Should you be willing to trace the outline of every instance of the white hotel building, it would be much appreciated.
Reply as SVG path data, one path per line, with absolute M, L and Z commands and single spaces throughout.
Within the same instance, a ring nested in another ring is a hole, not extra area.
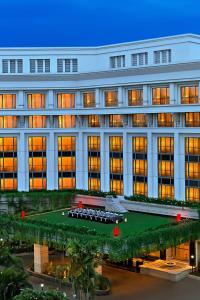
M 120 195 L 145 194 L 151 197 L 174 198 L 178 200 L 186 200 L 199 201 L 200 195 L 200 36 L 191 34 L 96 47 L 60 48 L 0 48 L 0 190 L 13 190 L 26 191 L 38 189 L 50 190 L 75 188 L 108 191 L 114 191 Z

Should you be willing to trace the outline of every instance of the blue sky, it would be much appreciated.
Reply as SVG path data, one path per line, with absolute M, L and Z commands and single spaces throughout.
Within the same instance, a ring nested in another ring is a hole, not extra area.
M 99 45 L 136 40 L 185 33 L 193 33 L 200 34 L 200 0 L 112 0 L 0 0 L 0 47 L 31 46 L 80 46 Z

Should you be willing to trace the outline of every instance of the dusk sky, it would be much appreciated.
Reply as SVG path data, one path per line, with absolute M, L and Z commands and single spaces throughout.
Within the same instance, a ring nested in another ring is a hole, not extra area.
M 200 0 L 95 0 L 0 0 L 0 47 L 33 46 L 91 46 L 129 41 L 171 35 L 186 33 L 193 33 L 200 34 Z

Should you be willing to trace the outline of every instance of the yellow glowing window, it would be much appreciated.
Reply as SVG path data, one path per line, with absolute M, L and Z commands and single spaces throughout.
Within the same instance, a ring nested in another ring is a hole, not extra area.
M 134 137 L 132 141 L 133 141 L 133 152 L 136 153 L 147 153 L 147 138 L 145 137 Z
M 110 158 L 110 173 L 117 173 L 122 174 L 123 172 L 123 159 L 119 158 Z
M 29 171 L 32 172 L 45 172 L 46 170 L 46 158 L 44 157 L 32 157 L 34 158 L 29 158 Z
M 161 177 L 173 177 L 174 175 L 174 162 L 172 161 L 167 161 L 161 160 L 163 161 L 158 161 L 158 176 Z
M 29 151 L 46 151 L 46 137 L 29 137 Z
M 181 87 L 181 103 L 184 104 L 194 104 L 198 103 L 198 86 L 190 86 L 188 87 Z
M 45 128 L 46 126 L 46 116 L 29 116 L 29 128 Z
M 15 109 L 16 107 L 16 95 L 14 94 L 0 94 L 0 109 Z
M 95 107 L 95 92 L 87 92 L 83 93 L 83 101 L 84 107 L 88 108 L 91 107 Z
M 188 201 L 199 202 L 200 198 L 200 188 L 190 187 L 186 187 L 186 201 Z
M 7 151 L 16 152 L 17 150 L 17 138 L 9 137 L 5 137 L 7 138 L 0 138 L 0 152 L 9 152 Z
M 98 115 L 89 115 L 88 118 L 88 127 L 100 127 L 100 120 Z
M 159 184 L 158 189 L 159 198 L 164 199 L 169 199 L 173 200 L 174 198 L 174 186 L 170 185 Z
M 100 172 L 100 158 L 98 157 L 88 157 L 88 171 L 91 172 Z
M 118 92 L 116 91 L 105 91 L 105 105 L 106 107 L 117 106 L 118 104 Z
M 142 195 L 146 195 L 147 197 L 148 192 L 148 188 L 147 183 L 143 182 L 134 182 L 133 185 L 133 193 L 135 194 Z
M 58 157 L 58 171 L 61 172 L 74 172 L 76 169 L 76 164 L 75 157 L 71 156 L 72 157 Z
M 17 188 L 17 179 L 15 178 L 3 178 L 5 179 L 0 179 L 0 189 L 3 190 L 16 190 Z
M 45 190 L 46 188 L 46 178 L 30 178 L 29 182 L 30 186 L 30 190 Z
M 185 118 L 186 123 L 186 127 L 200 127 L 200 114 L 199 112 L 195 113 L 193 113 L 189 112 L 191 113 L 186 113 Z
M 200 138 L 186 138 L 185 141 L 185 150 L 186 154 L 196 155 L 200 155 Z
M 153 105 L 162 105 L 169 104 L 169 88 L 167 87 L 163 87 L 161 88 L 153 88 L 152 91 L 152 101 Z
M 89 178 L 88 181 L 88 188 L 89 190 L 93 190 L 100 191 L 101 186 L 100 179 L 98 178 Z
M 158 153 L 164 153 L 173 154 L 174 150 L 174 138 L 170 137 L 159 137 L 158 140 Z
M 143 103 L 143 90 L 141 89 L 131 89 L 133 90 L 129 90 L 128 93 L 128 105 L 131 106 L 142 105 Z
M 123 193 L 123 181 L 119 180 L 110 180 L 110 190 L 114 192 L 118 195 L 122 195 Z
M 45 108 L 45 94 L 28 94 L 27 96 L 28 104 L 28 108 L 31 109 L 40 109 Z
M 62 94 L 57 94 L 57 107 L 62 109 L 69 108 L 74 108 L 75 106 L 75 94 L 65 93 L 60 93 Z
M 123 127 L 123 116 L 121 115 L 110 115 L 109 118 L 109 126 L 112 127 Z
M 59 183 L 58 181 L 59 187 L 60 190 L 65 189 L 74 189 L 76 187 L 76 183 L 75 178 L 59 178 Z
M 112 136 L 112 138 L 111 136 L 109 140 L 110 142 L 110 152 L 122 152 L 123 150 L 123 138 L 119 136 Z
M 133 114 L 132 117 L 132 123 L 133 127 L 147 127 L 147 115 L 145 114 Z
M 186 178 L 189 179 L 189 178 L 192 179 L 196 179 L 200 180 L 200 163 L 196 162 L 186 162 L 185 166 Z
M 9 158 L 3 157 L 5 158 L 0 158 L 0 172 L 17 172 L 17 158 Z
M 61 115 L 63 116 L 58 116 L 58 127 L 61 128 L 74 128 L 76 125 L 76 120 L 75 116 L 65 115 Z
M 148 161 L 144 160 L 136 159 L 138 160 L 133 160 L 133 173 L 134 175 L 147 176 L 147 162 Z
M 66 137 L 62 136 L 64 137 L 58 137 L 58 151 L 75 151 L 76 147 L 76 138 L 71 136 L 64 136 Z
M 17 124 L 17 117 L 15 116 L 0 116 L 0 128 L 16 128 Z
M 88 139 L 88 151 L 100 151 L 100 137 L 98 136 L 89 136 Z
M 159 113 L 158 116 L 158 127 L 173 127 L 174 125 L 174 119 L 173 114 L 169 113 Z

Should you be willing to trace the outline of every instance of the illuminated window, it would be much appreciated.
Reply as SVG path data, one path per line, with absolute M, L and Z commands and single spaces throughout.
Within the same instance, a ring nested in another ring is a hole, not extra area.
M 112 138 L 111 136 L 109 140 L 110 142 L 110 152 L 122 152 L 123 150 L 123 141 L 122 137 L 118 136 L 112 136 Z
M 135 127 L 147 127 L 147 115 L 145 114 L 133 114 L 132 117 L 132 126 Z
M 75 157 L 71 156 L 67 157 L 68 156 L 64 157 L 66 156 L 62 157 L 58 157 L 58 170 L 63 172 L 74 172 L 76 169 L 76 164 L 75 166 L 76 160 L 75 162 Z
M 45 108 L 45 94 L 27 94 L 28 106 L 29 109 L 40 109 Z
M 83 104 L 85 108 L 95 107 L 95 92 L 84 92 L 83 95 Z
M 123 193 L 123 181 L 121 180 L 114 180 L 114 179 L 110 181 L 110 189 L 111 191 L 116 193 L 118 195 L 122 195 Z
M 159 183 L 158 189 L 159 193 L 157 194 L 159 194 L 159 198 L 164 199 L 169 199 L 173 200 L 174 198 L 174 186 L 170 185 L 166 185 L 164 184 L 160 185 Z
M 141 89 L 133 89 L 128 91 L 128 105 L 131 106 L 143 105 L 143 90 Z
M 100 190 L 101 182 L 101 178 L 100 180 L 101 174 L 101 170 L 100 151 L 100 137 L 98 136 L 88 136 L 88 189 L 91 190 Z
M 15 157 L 1 157 L 0 160 L 0 172 L 17 172 L 17 158 Z
M 29 157 L 29 171 L 34 172 L 42 172 L 46 171 L 46 157 Z
M 162 137 L 158 138 L 158 153 L 164 153 L 173 154 L 174 152 L 174 139 L 170 137 Z
M 133 140 L 133 152 L 140 153 L 147 153 L 147 138 L 145 137 L 134 137 Z
M 91 190 L 100 191 L 101 187 L 100 179 L 98 178 L 89 178 L 88 181 L 88 189 Z
M 169 104 L 169 88 L 167 87 L 163 87 L 161 88 L 153 88 L 152 91 L 152 104 L 155 105 L 164 105 Z
M 188 201 L 199 202 L 200 198 L 200 188 L 194 187 L 186 187 L 186 200 Z
M 17 139 L 12 137 L 0 137 L 0 152 L 16 152 L 17 150 Z
M 133 160 L 133 173 L 134 175 L 147 176 L 147 161 L 142 159 L 135 159 L 137 160 Z
M 186 118 L 185 123 L 186 121 L 186 127 L 200 127 L 200 113 L 196 112 L 198 113 L 192 113 L 190 112 L 185 114 Z
M 29 116 L 29 128 L 45 128 L 46 126 L 46 116 Z
M 16 95 L 14 94 L 0 94 L 0 109 L 15 109 L 16 107 Z
M 200 138 L 186 138 L 185 141 L 185 150 L 186 154 L 196 155 L 200 155 Z
M 158 161 L 158 176 L 163 177 L 173 177 L 174 175 L 174 163 L 173 161 L 169 161 L 161 160 L 163 161 Z
M 200 163 L 196 162 L 186 162 L 185 169 L 186 167 L 186 178 L 189 179 L 189 178 L 192 179 L 196 179 L 200 180 Z
M 75 189 L 76 185 L 76 182 L 75 177 L 71 177 L 73 178 L 69 177 L 68 178 L 62 177 L 64 178 L 59 178 L 59 182 L 58 180 L 59 186 L 59 190 L 71 189 Z
M 110 142 L 110 190 L 120 195 L 123 194 L 123 138 L 119 136 L 110 136 L 109 140 Z
M 62 94 L 57 94 L 57 108 L 64 109 L 71 108 L 75 108 L 75 94 L 65 93 L 60 93 Z
M 91 172 L 100 172 L 100 157 L 94 157 L 90 156 L 92 157 L 88 157 L 88 171 Z
M 29 182 L 30 190 L 45 190 L 46 188 L 46 178 L 30 178 Z
M 147 183 L 143 182 L 134 182 L 133 185 L 133 193 L 137 195 L 137 194 L 140 195 L 146 195 L 147 197 L 148 192 Z
M 0 116 L 0 128 L 16 128 L 17 126 L 17 117 L 15 116 Z
M 113 107 L 118 106 L 118 92 L 116 91 L 106 91 L 104 92 L 105 96 L 105 106 L 108 107 Z
M 100 127 L 100 123 L 99 116 L 97 115 L 89 115 L 88 118 L 88 127 Z
M 61 128 L 72 128 L 76 127 L 76 118 L 75 116 L 67 115 L 61 115 L 63 116 L 58 116 L 58 127 Z
M 123 159 L 119 158 L 111 158 L 110 161 L 110 172 L 113 173 L 118 173 L 122 174 L 123 172 Z
M 88 151 L 100 151 L 100 137 L 98 136 L 89 136 L 88 139 Z
M 75 151 L 76 147 L 76 138 L 74 137 L 68 136 L 64 136 L 62 137 L 58 137 L 58 151 Z
M 174 119 L 173 114 L 169 113 L 159 113 L 158 116 L 158 127 L 173 127 L 174 125 Z
M 5 191 L 10 190 L 17 190 L 17 179 L 15 178 L 2 178 L 4 179 L 0 179 L 0 189 Z
M 29 137 L 29 151 L 35 152 L 36 151 L 46 151 L 46 137 Z
M 194 104 L 198 103 L 198 87 L 196 86 L 192 86 L 188 87 L 181 87 L 181 103 L 184 104 Z
M 109 115 L 109 126 L 112 127 L 123 127 L 123 116 L 121 115 Z

